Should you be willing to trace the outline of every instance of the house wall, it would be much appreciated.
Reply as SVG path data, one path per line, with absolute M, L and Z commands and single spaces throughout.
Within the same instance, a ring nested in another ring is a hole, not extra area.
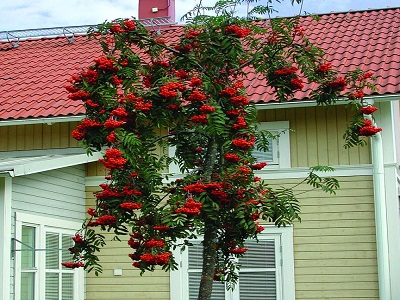
M 303 167 L 319 165 L 336 165 L 369 164 L 371 160 L 370 150 L 368 146 L 362 147 L 354 147 L 346 150 L 343 146 L 344 142 L 342 137 L 346 128 L 346 124 L 350 117 L 351 112 L 346 112 L 345 106 L 333 106 L 328 109 L 321 107 L 312 107 L 266 110 L 259 111 L 259 120 L 264 122 L 283 121 L 288 121 L 291 129 L 290 134 L 290 147 L 291 167 Z M 71 137 L 70 132 L 77 127 L 78 122 L 72 122 L 68 123 L 54 123 L 53 125 L 41 124 L 0 127 L 0 151 L 8 151 L 42 149 L 71 148 L 76 148 L 80 147 L 79 143 Z
M 338 177 L 341 186 L 336 195 L 330 195 L 318 190 L 313 190 L 308 186 L 302 184 L 295 189 L 301 204 L 301 215 L 302 221 L 294 223 L 294 249 L 296 300 L 337 299 L 378 299 L 378 288 L 373 200 L 372 176 L 355 176 L 353 177 Z M 101 252 L 100 259 L 105 271 L 98 278 L 89 273 L 87 279 L 87 300 L 108 299 L 120 300 L 125 299 L 157 299 L 172 300 L 169 296 L 169 274 L 162 271 L 147 273 L 142 277 L 131 265 L 131 261 L 127 256 L 130 251 L 129 246 L 124 242 L 110 242 Z M 273 186 L 292 187 L 302 179 L 283 179 L 267 181 Z M 87 204 L 90 208 L 94 203 L 93 192 L 99 189 L 96 187 L 87 187 Z M 114 269 L 122 269 L 122 276 L 113 276 Z
M 372 176 L 359 176 L 355 177 L 339 177 L 340 187 L 336 195 L 328 195 L 320 191 L 310 191 L 309 186 L 301 185 L 298 190 L 301 207 L 301 223 L 294 224 L 294 248 L 295 270 L 296 300 L 327 299 L 379 299 L 378 288 L 374 211 L 372 181 Z M 297 183 L 298 179 L 284 181 L 284 186 L 289 187 Z M 279 187 L 282 181 L 273 180 L 268 182 Z
M 367 164 L 371 163 L 370 146 L 360 147 L 354 147 L 347 149 L 343 148 L 344 143 L 343 136 L 347 123 L 351 116 L 351 112 L 346 111 L 345 107 L 337 105 L 329 108 L 321 107 L 306 107 L 283 109 L 264 110 L 259 112 L 259 121 L 269 122 L 276 121 L 289 121 L 290 130 L 290 155 L 292 167 L 304 167 L 320 165 L 348 165 Z
M 299 197 L 302 209 L 302 222 L 294 225 L 294 244 L 296 291 L 296 299 L 307 300 L 324 298 L 329 299 L 378 299 L 378 293 L 372 179 L 369 175 L 368 176 L 340 177 L 341 187 L 336 196 L 326 194 L 320 191 L 310 191 L 301 184 Z M 349 115 L 342 106 L 336 106 L 327 111 L 324 107 L 313 107 L 290 109 L 265 110 L 259 112 L 259 121 L 289 121 L 290 125 L 291 164 L 292 168 L 319 165 L 359 165 L 371 163 L 369 146 L 344 149 L 343 135 Z M 92 273 L 87 276 L 87 299 L 144 299 L 169 299 L 169 275 L 162 271 L 146 274 L 142 277 L 131 265 L 131 261 L 127 256 L 130 250 L 126 243 L 110 242 L 101 253 L 100 258 L 105 271 L 97 279 Z M 85 174 L 90 177 L 104 176 L 104 167 L 97 163 L 90 163 Z M 86 187 L 87 206 L 94 205 L 93 191 L 97 191 L 99 187 Z M 270 181 L 277 185 L 294 185 L 299 179 L 283 179 Z M 113 276 L 114 269 L 122 269 L 122 276 Z
M 65 123 L 55 123 L 51 125 L 45 124 L 18 125 L 14 126 L 0 126 L 0 151 L 34 150 L 44 149 L 67 148 L 73 148 L 80 147 L 78 141 L 72 138 L 71 135 L 72 130 L 76 128 L 78 122 L 67 122 Z
M 12 207 L 14 211 L 24 212 L 62 219 L 80 222 L 84 219 L 85 193 L 84 183 L 85 166 L 82 165 L 49 171 L 41 173 L 13 178 L 13 182 Z
M 148 272 L 141 276 L 139 271 L 132 266 L 132 261 L 127 255 L 132 252 L 127 243 L 127 237 L 123 237 L 121 242 L 115 241 L 111 241 L 113 235 L 106 233 L 107 245 L 101 252 L 100 258 L 104 271 L 97 277 L 92 273 L 88 273 L 86 279 L 86 300 L 120 300 L 133 299 L 137 300 L 158 299 L 169 299 L 169 273 L 159 270 L 152 273 Z M 87 208 L 93 207 L 95 200 L 93 196 L 93 192 L 98 191 L 99 187 L 86 187 Z M 114 276 L 114 269 L 122 269 L 122 276 Z
M 79 166 L 69 167 L 26 176 L 12 178 L 12 220 L 11 235 L 15 236 L 15 212 L 21 212 L 59 219 L 61 223 L 62 220 L 75 221 L 81 223 L 85 217 L 85 204 L 84 200 L 85 196 L 85 181 L 84 183 L 85 168 L 84 164 Z M 14 256 L 12 256 L 11 271 L 11 294 L 10 299 L 14 299 Z

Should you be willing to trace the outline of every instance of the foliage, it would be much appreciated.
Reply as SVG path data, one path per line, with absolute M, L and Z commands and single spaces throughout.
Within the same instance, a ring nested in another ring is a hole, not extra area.
M 230 6 L 242 1 L 218 1 L 214 8 L 201 8 L 207 11 L 216 11 L 216 16 L 202 15 L 198 9 L 187 14 L 189 25 L 175 30 L 174 41 L 166 41 L 161 33 L 150 32 L 135 20 L 123 19 L 104 23 L 90 33 L 90 37 L 97 40 L 103 48 L 102 56 L 95 58 L 93 64 L 73 76 L 71 85 L 67 87 L 71 99 L 83 101 L 88 115 L 72 133 L 74 138 L 81 140 L 89 152 L 107 148 L 102 162 L 109 171 L 106 182 L 96 194 L 96 206 L 88 211 L 90 217 L 85 223 L 81 234 L 84 241 L 70 249 L 77 261 L 84 261 L 86 269 L 101 272 L 96 253 L 104 243 L 104 238 L 94 227 L 113 232 L 117 235 L 130 235 L 131 258 L 134 266 L 143 271 L 152 271 L 158 265 L 167 270 L 177 268 L 171 248 L 190 244 L 190 240 L 198 234 L 204 234 L 204 260 L 210 262 L 211 269 L 203 268 L 203 278 L 212 278 L 214 273 L 221 271 L 218 278 L 233 283 L 237 280 L 235 258 L 245 253 L 244 240 L 256 237 L 264 228 L 258 224 L 262 220 L 284 227 L 299 219 L 300 206 L 291 189 L 273 189 L 255 174 L 267 164 L 255 160 L 252 155 L 253 149 L 266 150 L 272 134 L 257 130 L 257 112 L 247 96 L 243 81 L 251 72 L 263 76 L 280 101 L 286 101 L 307 82 L 319 86 L 312 94 L 313 99 L 323 106 L 333 104 L 348 85 L 357 91 L 346 96 L 361 100 L 360 93 L 371 76 L 358 70 L 342 78 L 324 58 L 322 50 L 311 44 L 297 18 L 271 20 L 269 27 L 262 21 L 252 21 L 234 16 Z M 331 193 L 338 187 L 337 180 L 317 176 L 314 171 L 330 171 L 319 166 L 312 170 L 306 181 L 314 187 Z M 346 138 L 349 145 L 358 144 L 358 118 L 351 126 Z M 171 163 L 178 164 L 183 176 L 178 179 L 165 173 Z M 175 146 L 175 157 L 169 158 L 167 151 L 157 155 L 157 146 L 165 150 Z M 169 129 L 167 134 L 159 136 L 156 129 Z M 270 7 L 260 7 L 258 11 L 268 11 Z

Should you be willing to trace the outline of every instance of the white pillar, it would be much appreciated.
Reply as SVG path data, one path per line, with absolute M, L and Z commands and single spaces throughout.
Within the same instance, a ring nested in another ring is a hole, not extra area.
M 399 176 L 398 171 L 398 159 L 396 154 L 400 149 L 397 149 L 400 144 L 399 125 L 400 127 L 399 110 L 399 101 L 388 102 L 380 103 L 377 118 L 378 125 L 383 128 L 382 134 L 383 146 L 384 172 L 385 176 L 384 180 L 385 184 L 384 188 L 386 196 L 386 213 L 387 223 L 388 249 L 389 265 L 390 295 L 391 299 L 400 299 L 399 279 L 400 269 L 400 228 L 399 187 L 398 180 Z

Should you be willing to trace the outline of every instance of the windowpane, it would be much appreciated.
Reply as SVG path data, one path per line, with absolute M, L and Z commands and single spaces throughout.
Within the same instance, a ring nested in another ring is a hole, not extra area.
M 198 298 L 198 291 L 200 283 L 201 272 L 189 272 L 189 300 L 197 300 Z M 224 300 L 225 298 L 225 286 L 219 282 L 214 282 L 213 285 L 212 293 L 211 298 L 213 300 Z
M 35 227 L 27 226 L 22 226 L 21 251 L 21 268 L 24 269 L 34 268 L 35 266 Z
M 57 273 L 46 273 L 45 288 L 45 300 L 59 300 L 59 274 Z
M 71 235 L 62 234 L 62 261 L 71 261 L 73 256 L 68 249 L 69 248 L 73 246 L 73 241 Z M 62 269 L 66 269 L 71 270 L 63 266 Z
M 254 149 L 252 154 L 255 159 L 256 157 L 257 162 L 262 162 L 277 163 L 277 156 L 278 146 L 277 139 L 268 138 L 268 150 L 266 151 L 261 151 Z
M 188 277 L 189 275 L 189 300 L 197 300 L 198 296 L 198 291 L 200 283 L 201 272 L 203 259 L 202 258 L 202 246 L 201 241 L 197 240 L 198 241 L 192 241 L 193 246 L 188 247 L 189 263 L 189 270 L 198 270 L 194 272 L 193 271 L 189 272 Z M 211 299 L 220 300 L 225 300 L 225 286 L 218 282 L 214 282 L 213 287 Z
M 248 250 L 243 257 L 239 259 L 240 264 L 242 269 L 249 268 L 275 268 L 275 240 L 259 240 L 259 242 L 253 240 L 249 240 L 245 242 L 245 246 Z
M 276 286 L 275 271 L 269 271 L 267 272 L 240 272 L 239 279 L 240 300 L 276 300 Z
M 59 243 L 59 235 L 60 234 L 47 232 L 46 235 L 46 268 L 49 269 L 58 269 L 60 268 L 59 255 L 59 251 L 58 249 L 60 248 Z
M 193 246 L 189 246 L 188 249 L 190 259 L 189 260 L 189 269 L 202 269 L 202 261 L 203 263 L 202 254 L 202 245 L 200 241 L 192 241 Z
M 34 300 L 35 277 L 35 272 L 22 272 L 21 275 L 21 300 Z
M 66 273 L 62 274 L 62 300 L 73 300 L 73 274 L 69 274 Z

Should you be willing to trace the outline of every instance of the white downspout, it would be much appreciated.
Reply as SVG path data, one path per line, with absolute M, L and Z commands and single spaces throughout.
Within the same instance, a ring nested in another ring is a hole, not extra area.
M 390 279 L 389 258 L 388 235 L 388 229 L 386 209 L 387 210 L 385 191 L 384 168 L 382 135 L 380 131 L 373 136 L 371 138 L 372 161 L 373 169 L 373 179 L 374 197 L 375 217 L 376 233 L 377 255 L 378 270 L 379 292 L 379 300 L 391 300 Z M 364 115 L 364 118 L 373 121 L 371 115 Z

